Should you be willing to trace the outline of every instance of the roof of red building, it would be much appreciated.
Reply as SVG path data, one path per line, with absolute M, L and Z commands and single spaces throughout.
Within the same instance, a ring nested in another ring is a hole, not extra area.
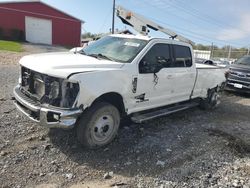
M 73 16 L 67 13 L 52 6 L 43 2 L 40 0 L 16 0 L 14 1 L 4 1 L 0 2 L 0 6 L 2 4 L 6 4 L 21 3 L 40 3 L 53 9 L 66 15 L 73 18 L 74 19 L 79 21 L 83 23 L 84 23 L 86 22 Z

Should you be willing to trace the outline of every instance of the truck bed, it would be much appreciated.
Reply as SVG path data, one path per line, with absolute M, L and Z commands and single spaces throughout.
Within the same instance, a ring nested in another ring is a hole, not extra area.
M 197 76 L 197 77 L 196 81 L 192 98 L 196 98 L 197 96 L 206 97 L 207 93 L 207 91 L 209 88 L 213 88 L 218 86 L 218 83 L 222 83 L 226 81 L 224 74 L 227 69 L 211 65 L 200 64 L 196 64 Z

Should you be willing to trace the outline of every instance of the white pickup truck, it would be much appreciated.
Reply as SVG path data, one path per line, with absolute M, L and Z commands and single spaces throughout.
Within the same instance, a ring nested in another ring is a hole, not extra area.
M 20 111 L 34 121 L 46 127 L 53 128 L 62 128 L 66 129 L 76 127 L 78 140 L 85 146 L 92 148 L 102 146 L 111 142 L 117 133 L 121 118 L 128 116 L 135 122 L 140 123 L 161 116 L 198 105 L 212 110 L 218 103 L 218 92 L 225 81 L 224 71 L 217 67 L 207 65 L 195 64 L 191 45 L 174 40 L 153 38 L 146 36 L 126 35 L 119 34 L 104 37 L 80 51 L 72 52 L 51 53 L 25 56 L 20 61 L 20 75 L 19 84 L 14 88 L 15 104 Z

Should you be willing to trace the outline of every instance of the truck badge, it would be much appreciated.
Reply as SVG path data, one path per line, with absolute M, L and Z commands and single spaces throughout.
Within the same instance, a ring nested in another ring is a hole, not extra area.
M 137 77 L 134 77 L 132 81 L 132 92 L 135 93 L 136 93 L 137 89 Z

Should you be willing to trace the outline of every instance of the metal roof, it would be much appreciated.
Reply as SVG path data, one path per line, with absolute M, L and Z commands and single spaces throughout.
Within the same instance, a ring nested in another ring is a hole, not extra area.
M 52 6 L 48 4 L 43 2 L 40 0 L 15 0 L 13 1 L 1 1 L 0 4 L 4 4 L 19 3 L 32 3 L 37 2 L 45 5 L 51 8 L 56 10 L 57 11 L 62 13 L 75 19 L 83 23 L 84 23 L 86 22 L 73 16 L 67 13 Z

